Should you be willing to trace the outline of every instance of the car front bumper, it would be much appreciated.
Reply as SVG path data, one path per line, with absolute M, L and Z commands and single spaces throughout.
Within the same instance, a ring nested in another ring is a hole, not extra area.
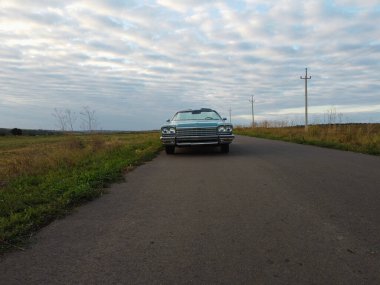
M 235 136 L 231 134 L 225 134 L 227 135 L 209 136 L 188 136 L 190 137 L 182 136 L 162 136 L 160 137 L 161 141 L 164 145 L 171 146 L 185 146 L 208 145 L 213 145 L 230 144 L 234 140 Z

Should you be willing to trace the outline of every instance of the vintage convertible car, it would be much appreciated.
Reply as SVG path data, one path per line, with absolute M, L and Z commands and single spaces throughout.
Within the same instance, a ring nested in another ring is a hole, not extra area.
M 234 135 L 232 134 L 233 128 L 232 124 L 226 122 L 225 118 L 222 119 L 220 115 L 214 110 L 206 108 L 194 110 L 185 110 L 177 112 L 172 119 L 166 121 L 168 123 L 161 127 L 161 140 L 165 147 L 167 154 L 173 154 L 175 150 L 175 147 L 209 145 L 219 145 L 222 152 L 227 153 L 229 152 L 229 144 L 234 140 Z

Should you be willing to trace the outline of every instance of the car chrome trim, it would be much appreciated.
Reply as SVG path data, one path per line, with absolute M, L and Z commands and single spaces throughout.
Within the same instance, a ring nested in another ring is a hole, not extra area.
M 176 145 L 181 146 L 185 146 L 202 145 L 217 145 L 218 143 L 218 141 L 209 142 L 205 141 L 206 142 L 182 142 L 176 143 Z

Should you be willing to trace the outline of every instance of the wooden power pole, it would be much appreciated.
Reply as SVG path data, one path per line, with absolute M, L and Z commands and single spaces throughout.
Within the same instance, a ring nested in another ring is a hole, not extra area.
M 307 68 L 305 68 L 306 74 L 305 72 L 305 77 L 300 76 L 300 80 L 301 79 L 305 80 L 305 131 L 309 130 L 308 129 L 308 106 L 307 89 L 307 80 L 311 79 L 311 76 L 308 77 Z

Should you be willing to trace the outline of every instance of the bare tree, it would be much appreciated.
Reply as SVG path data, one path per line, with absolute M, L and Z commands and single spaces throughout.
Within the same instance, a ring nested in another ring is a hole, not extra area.
M 65 117 L 65 120 L 70 131 L 74 131 L 74 125 L 77 119 L 76 114 L 76 113 L 71 111 L 70 109 L 66 109 L 64 113 Z
M 62 131 L 66 131 L 67 129 L 67 120 L 65 114 L 62 110 L 55 108 L 53 113 L 52 114 L 54 118 L 55 116 L 56 122 L 56 126 Z
M 82 106 L 82 111 L 80 112 L 82 123 L 82 129 L 90 132 L 94 131 L 97 127 L 97 120 L 95 114 L 95 110 L 91 110 L 89 106 L 84 106 L 83 108 Z
M 62 131 L 74 131 L 76 122 L 78 117 L 75 112 L 68 109 L 63 110 L 58 108 L 55 108 L 52 114 L 56 121 L 56 126 Z M 91 110 L 89 106 L 84 106 L 79 114 L 81 122 L 81 127 L 82 129 L 90 132 L 95 130 L 99 126 L 95 114 L 95 110 Z
M 326 119 L 327 117 L 327 123 L 330 125 L 336 124 L 337 116 L 337 112 L 335 107 L 331 107 L 330 109 L 326 110 L 325 117 Z

